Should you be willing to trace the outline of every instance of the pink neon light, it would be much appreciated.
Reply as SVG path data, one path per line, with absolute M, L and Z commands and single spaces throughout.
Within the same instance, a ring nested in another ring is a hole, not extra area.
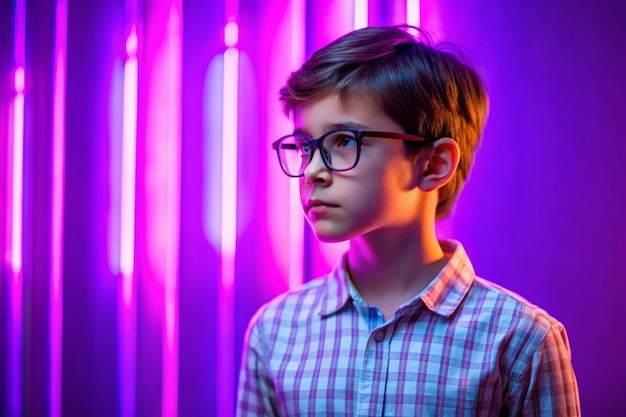
M 62 294 L 63 272 L 63 231 L 64 197 L 65 109 L 66 74 L 67 14 L 67 0 L 57 0 L 56 15 L 55 66 L 53 100 L 54 105 L 53 112 L 52 179 L 52 192 L 51 275 L 50 324 L 50 417 L 61 417 L 62 351 L 62 333 L 63 301 Z
M 290 32 L 291 46 L 290 63 L 292 72 L 293 71 L 297 70 L 303 63 L 305 56 L 305 40 L 306 18 L 306 11 L 305 0 L 292 0 L 291 3 L 291 34 Z
M 238 106 L 237 98 L 238 94 L 238 73 L 239 53 L 236 48 L 228 48 L 224 54 L 224 81 L 222 133 L 223 135 L 222 152 L 222 221 L 221 244 L 222 253 L 234 256 L 236 248 L 236 240 L 237 180 L 237 156 L 238 122 L 237 116 Z M 234 277 L 222 277 L 222 283 L 224 287 L 232 287 Z
M 234 360 L 234 291 L 237 226 L 237 158 L 238 136 L 238 89 L 239 67 L 239 51 L 233 47 L 229 47 L 224 53 L 223 60 L 222 129 L 222 169 L 221 178 L 222 182 L 221 219 L 221 275 L 218 312 L 219 316 L 217 366 L 220 377 L 220 383 L 217 388 L 217 415 L 228 417 L 233 416 L 232 388 L 234 384 L 234 374 L 233 370 Z
M 20 93 L 24 93 L 25 85 L 25 73 L 24 68 L 20 67 L 15 71 L 15 90 L 18 94 Z
M 154 52 L 154 59 L 150 66 L 150 77 L 146 139 L 146 148 L 144 157 L 146 178 L 145 184 L 146 258 L 146 271 L 155 284 L 163 286 L 164 301 L 160 318 L 162 327 L 162 347 L 161 412 L 163 416 L 177 415 L 178 405 L 178 254 L 179 247 L 180 197 L 181 108 L 181 90 L 182 34 L 179 8 L 172 3 L 164 36 L 157 36 L 158 44 L 151 48 L 148 39 L 155 39 L 148 36 L 142 44 L 147 44 Z
M 358 29 L 366 27 L 368 24 L 368 0 L 354 0 L 354 29 Z
M 22 218 L 23 196 L 23 153 L 24 131 L 24 91 L 23 68 L 18 68 L 15 73 L 15 86 L 17 93 L 12 104 L 13 121 L 12 126 L 12 145 L 13 151 L 12 158 L 11 205 L 10 209 L 11 225 L 10 231 L 9 258 L 12 274 L 12 278 L 10 282 L 11 294 L 10 305 L 11 327 L 9 351 L 9 373 L 12 383 L 9 396 L 10 409 L 14 410 L 17 415 L 21 414 L 22 406 L 21 402 L 22 392 L 21 388 L 22 374 L 21 368 L 22 362 L 22 322 L 23 316 L 22 312 L 23 296 L 22 265 Z
M 119 413 L 121 417 L 133 417 L 136 413 L 135 401 L 136 381 L 136 304 L 133 297 L 134 283 L 135 223 L 136 177 L 136 159 L 138 88 L 138 60 L 136 55 L 138 48 L 138 38 L 134 24 L 126 41 L 126 49 L 128 57 L 124 65 L 123 98 L 122 133 L 121 193 L 120 200 L 120 239 L 119 243 L 121 283 L 119 290 L 122 302 L 119 307 L 119 336 L 120 408 Z
M 304 227 L 304 220 L 300 200 L 299 185 L 297 181 L 290 182 L 289 197 L 289 208 L 290 220 L 289 239 L 290 243 L 289 254 L 289 289 L 294 290 L 298 288 L 302 285 L 304 279 L 303 274 L 303 269 L 304 261 L 303 257 Z
M 11 317 L 10 325 L 11 329 L 9 349 L 9 372 L 8 372 L 10 379 L 8 404 L 9 402 L 9 410 L 11 410 L 17 415 L 22 415 L 22 351 L 23 321 L 23 285 L 22 272 L 13 275 L 13 278 L 10 283 L 11 293 L 11 297 L 10 301 L 11 307 L 10 313 Z
M 15 62 L 18 67 L 21 67 L 25 65 L 25 49 L 26 9 L 26 0 L 15 0 L 15 15 L 14 19 L 15 25 L 15 45 L 14 52 Z
M 21 273 L 22 267 L 22 232 L 23 184 L 23 158 L 24 136 L 24 69 L 20 67 L 15 71 L 15 89 L 17 93 L 14 99 L 13 106 L 13 152 L 12 163 L 13 171 L 11 176 L 12 180 L 11 233 L 10 258 L 12 269 L 15 277 Z
M 137 351 L 136 347 L 137 317 L 137 304 L 132 302 L 129 306 L 125 303 L 118 303 L 118 310 L 119 313 L 118 320 L 119 343 L 118 347 L 120 380 L 119 391 L 120 400 L 119 417 L 134 417 L 136 413 L 135 399 L 136 391 L 136 355 Z M 125 289 L 122 285 L 118 290 L 118 298 L 123 298 Z
M 232 21 L 236 21 L 235 17 L 238 16 L 239 12 L 239 0 L 225 0 L 224 3 L 224 8 L 226 20 L 228 22 L 232 20 Z
M 294 290 L 300 287 L 303 282 L 303 264 L 304 220 L 300 203 L 299 190 L 299 186 L 297 181 L 289 181 L 289 188 L 289 289 Z M 290 62 L 292 71 L 296 70 L 302 63 L 305 57 L 304 47 L 305 43 L 306 15 L 305 11 L 306 9 L 304 0 L 292 0 L 291 21 L 291 51 Z
M 138 48 L 138 39 L 136 31 L 136 27 L 134 24 L 131 28 L 131 31 L 127 39 L 126 46 L 126 50 L 129 57 L 136 57 L 137 52 Z
M 10 282 L 10 328 L 8 354 L 8 373 L 10 380 L 8 392 L 8 409 L 18 415 L 22 415 L 22 371 L 23 331 L 23 288 L 22 265 L 23 181 L 24 137 L 25 73 L 24 69 L 25 61 L 25 34 L 26 24 L 25 13 L 26 9 L 25 0 L 15 0 L 14 28 L 14 59 L 17 67 L 14 76 L 14 84 L 16 95 L 11 106 L 12 119 L 9 128 L 9 135 L 10 145 L 7 153 L 12 154 L 9 165 L 11 170 L 9 175 L 10 181 L 10 201 L 7 205 L 7 218 L 11 222 L 8 228 L 7 256 L 13 276 Z
M 218 416 L 223 417 L 232 417 L 234 408 L 232 392 L 235 380 L 234 371 L 235 360 L 234 353 L 234 286 L 222 286 L 218 291 L 218 330 L 216 364 L 216 370 L 220 380 L 217 386 L 216 394 L 217 402 L 216 407 Z M 231 276 L 235 276 L 235 260 L 234 256 L 227 254 L 223 254 L 221 271 L 222 275 Z
M 124 301 L 127 306 L 131 303 L 134 267 L 135 219 L 136 161 L 137 107 L 138 75 L 138 63 L 136 55 L 137 47 L 137 37 L 134 25 L 127 41 L 127 49 L 129 53 L 129 57 L 124 66 L 123 118 L 122 125 L 123 132 L 122 145 L 121 222 L 120 245 L 120 268 L 124 281 Z
M 166 133 L 167 137 L 168 158 L 167 163 L 166 192 L 168 197 L 166 203 L 166 210 L 165 273 L 164 281 L 165 299 L 164 334 L 165 342 L 163 353 L 162 408 L 162 416 L 168 416 L 177 415 L 178 410 L 178 262 L 180 211 L 180 164 L 181 130 L 180 112 L 181 104 L 181 67 L 182 55 L 181 50 L 182 36 L 180 14 L 173 4 L 170 12 L 168 24 L 167 46 L 167 93 L 169 100 L 167 111 L 168 124 Z
M 421 15 L 420 0 L 406 0 L 406 20 L 407 24 L 414 26 L 419 27 L 421 23 Z
M 122 152 L 120 218 L 120 252 L 121 294 L 123 302 L 120 313 L 120 406 L 120 416 L 125 417 L 135 416 L 136 360 L 136 306 L 133 300 L 134 273 L 135 231 L 136 162 L 137 118 L 138 62 L 136 55 L 138 44 L 136 29 L 134 24 L 125 44 L 129 57 L 124 65 L 123 110 L 122 127 Z
M 235 21 L 231 21 L 226 24 L 224 31 L 224 42 L 227 47 L 235 47 L 238 42 L 238 26 Z

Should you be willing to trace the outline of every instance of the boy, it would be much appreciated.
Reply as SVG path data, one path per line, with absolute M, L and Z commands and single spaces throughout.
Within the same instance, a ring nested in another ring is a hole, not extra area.
M 299 178 L 301 200 L 306 218 L 319 239 L 329 242 L 350 240 L 349 249 L 329 275 L 306 283 L 300 290 L 282 295 L 262 307 L 251 321 L 246 338 L 239 387 L 237 413 L 244 416 L 579 416 L 579 399 L 566 333 L 561 323 L 518 296 L 475 275 L 466 253 L 459 242 L 436 240 L 435 221 L 449 213 L 469 173 L 485 120 L 488 99 L 483 83 L 473 69 L 451 53 L 443 51 L 400 27 L 371 27 L 349 33 L 313 54 L 279 92 L 286 113 L 294 117 L 295 132 L 273 143 L 284 173 Z

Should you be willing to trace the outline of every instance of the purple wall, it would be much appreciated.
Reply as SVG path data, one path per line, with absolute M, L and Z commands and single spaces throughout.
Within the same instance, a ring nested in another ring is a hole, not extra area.
M 626 283 L 621 279 L 626 267 L 626 163 L 626 142 L 620 133 L 626 131 L 626 29 L 626 2 L 578 0 L 572 2 L 459 0 L 421 0 L 421 24 L 438 39 L 458 43 L 472 55 L 487 82 L 491 98 L 490 117 L 472 176 L 451 219 L 440 224 L 441 234 L 463 241 L 479 275 L 515 290 L 562 321 L 568 329 L 584 416 L 626 416 L 626 360 L 620 342 L 626 330 L 620 309 L 626 304 Z M 125 395 L 135 399 L 137 416 L 156 416 L 162 413 L 162 399 L 173 393 L 163 389 L 163 340 L 164 288 L 146 262 L 151 227 L 145 214 L 149 209 L 147 160 L 150 145 L 160 138 L 148 136 L 148 112 L 157 41 L 171 0 L 136 2 L 118 0 L 103 2 L 69 1 L 68 28 L 63 306 L 62 411 L 63 416 L 107 416 L 121 414 L 121 382 L 128 369 L 120 369 L 120 272 L 111 267 L 110 245 L 112 160 L 116 152 L 111 121 L 120 112 L 113 74 L 126 57 L 125 47 L 131 3 L 140 5 L 136 12 L 139 37 L 139 107 L 136 229 L 137 297 L 135 389 Z M 290 24 L 290 2 L 239 0 L 240 59 L 237 245 L 232 376 L 236 373 L 246 323 L 259 306 L 287 288 L 285 260 L 289 252 L 288 233 L 281 221 L 288 217 L 288 180 L 282 176 L 268 143 L 289 129 L 276 101 L 278 89 L 291 68 L 286 55 L 293 32 L 303 31 L 305 55 L 351 29 L 352 1 L 303 1 L 305 28 Z M 177 404 L 180 415 L 216 415 L 217 392 L 225 375 L 217 375 L 220 306 L 220 251 L 206 229 L 219 230 L 219 218 L 212 214 L 220 204 L 210 174 L 222 144 L 216 132 L 218 105 L 207 106 L 207 98 L 223 95 L 219 85 L 208 82 L 225 49 L 221 35 L 230 1 L 182 1 L 180 241 L 177 282 L 178 356 Z M 22 383 L 16 392 L 6 371 L 12 366 L 7 346 L 12 340 L 10 266 L 5 262 L 8 164 L 7 139 L 13 62 L 12 4 L 0 5 L 0 179 L 0 197 L 2 266 L 0 281 L 0 415 L 10 415 L 11 393 L 20 392 L 23 415 L 50 415 L 49 334 L 52 89 L 55 2 L 51 0 L 26 0 L 26 104 L 23 302 Z M 318 244 L 307 230 L 304 246 L 310 253 L 302 265 L 307 280 L 328 270 L 339 249 Z M 370 0 L 370 24 L 398 23 L 405 2 Z
M 545 309 L 564 323 L 568 331 L 581 394 L 583 416 L 626 416 L 626 400 L 621 392 L 626 384 L 626 359 L 617 342 L 626 331 L 626 323 L 622 320 L 626 286 L 623 277 L 626 266 L 626 166 L 623 162 L 626 146 L 621 134 L 626 128 L 626 57 L 625 2 L 546 2 L 534 0 L 525 2 L 447 1 L 428 3 L 423 7 L 423 23 L 427 26 L 438 15 L 446 37 L 464 44 L 480 64 L 491 94 L 491 111 L 482 147 L 479 151 L 474 172 L 458 206 L 452 223 L 455 237 L 464 242 L 479 274 L 514 290 Z

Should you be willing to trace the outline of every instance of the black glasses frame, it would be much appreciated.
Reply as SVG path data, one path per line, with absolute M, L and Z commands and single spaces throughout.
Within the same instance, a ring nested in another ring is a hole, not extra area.
M 332 167 L 327 154 L 324 152 L 320 152 L 322 160 L 327 168 L 333 171 L 342 172 L 350 170 L 356 167 L 359 161 L 360 157 L 362 141 L 363 137 L 369 137 L 404 140 L 418 142 L 426 142 L 425 137 L 396 132 L 373 131 L 347 128 L 345 129 L 338 129 L 328 132 L 316 139 L 310 139 L 303 135 L 293 134 L 284 136 L 272 143 L 272 148 L 276 150 L 281 168 L 286 175 L 293 178 L 298 178 L 304 176 L 304 171 L 298 175 L 293 175 L 288 172 L 280 156 L 280 146 L 281 142 L 289 138 L 295 137 L 300 138 L 307 142 L 311 149 L 310 158 L 303 168 L 304 169 L 309 165 L 313 158 L 316 149 L 321 149 L 325 138 L 337 132 L 350 132 L 354 134 L 357 142 L 357 153 L 354 164 L 347 168 L 339 169 Z

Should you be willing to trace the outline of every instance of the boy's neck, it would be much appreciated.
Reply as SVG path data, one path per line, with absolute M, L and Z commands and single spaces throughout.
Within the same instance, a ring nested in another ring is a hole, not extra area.
M 377 307 L 383 312 L 386 321 L 392 317 L 394 312 L 401 304 L 415 296 L 424 289 L 441 270 L 445 266 L 447 259 L 437 240 L 433 225 L 431 230 L 403 230 L 381 233 L 374 233 L 351 240 L 348 258 L 348 265 L 351 279 L 362 298 L 369 304 Z

